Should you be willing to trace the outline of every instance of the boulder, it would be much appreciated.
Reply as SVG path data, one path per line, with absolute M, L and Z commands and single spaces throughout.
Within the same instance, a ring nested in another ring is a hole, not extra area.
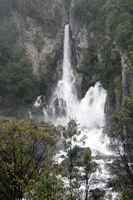
M 102 190 L 98 188 L 94 189 L 89 191 L 91 192 L 94 199 L 95 200 L 100 200 L 101 197 L 104 197 L 105 193 L 105 190 Z
M 73 158 L 72 157 L 74 165 L 83 167 L 84 165 L 83 158 L 84 160 L 84 153 L 86 152 L 90 152 L 91 154 L 91 149 L 88 147 L 82 148 L 76 145 L 71 151 L 71 154 Z M 70 161 L 70 151 L 68 151 L 67 156 L 67 157 L 62 163 L 62 164 L 67 163 L 67 165 Z
M 66 101 L 64 99 L 60 98 L 57 98 L 55 99 L 53 104 L 55 109 L 55 113 L 57 117 L 60 116 L 65 116 L 66 114 Z

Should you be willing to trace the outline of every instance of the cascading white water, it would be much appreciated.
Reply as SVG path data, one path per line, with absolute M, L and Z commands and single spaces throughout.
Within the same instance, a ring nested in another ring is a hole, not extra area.
M 109 175 L 104 166 L 105 162 L 101 159 L 96 159 L 97 154 L 106 155 L 110 155 L 110 153 L 106 147 L 108 140 L 106 136 L 102 134 L 103 128 L 105 124 L 105 118 L 104 109 L 106 98 L 107 92 L 103 88 L 99 81 L 97 82 L 94 87 L 91 87 L 87 92 L 85 96 L 82 100 L 78 100 L 76 90 L 74 84 L 75 84 L 75 80 L 72 68 L 71 69 L 70 54 L 70 50 L 69 29 L 69 25 L 65 25 L 64 47 L 63 70 L 62 80 L 59 81 L 51 99 L 52 99 L 48 106 L 44 110 L 44 117 L 45 121 L 53 121 L 55 125 L 61 124 L 62 125 L 66 125 L 70 117 L 78 120 L 80 131 L 81 129 L 81 135 L 77 137 L 77 142 L 79 146 L 84 147 L 90 147 L 92 151 L 92 155 L 96 162 L 100 164 L 101 170 L 96 172 L 96 176 L 99 177 L 98 183 L 93 184 L 91 188 L 102 187 L 102 189 L 105 185 L 105 183 L 109 177 Z M 83 145 L 83 138 L 85 138 L 85 142 L 84 146 Z
M 75 80 L 72 68 L 71 69 L 70 54 L 70 50 L 69 29 L 69 25 L 65 25 L 64 48 L 63 69 L 63 71 L 62 80 L 59 80 L 56 89 L 53 94 L 51 100 L 50 104 L 46 110 L 44 111 L 45 115 L 45 119 L 53 121 L 56 125 L 61 124 L 65 125 L 68 121 L 70 116 L 72 118 L 77 118 L 80 125 L 80 127 L 92 127 L 90 128 L 98 127 L 96 128 L 102 127 L 105 125 L 105 121 L 104 106 L 106 98 L 107 93 L 106 92 L 102 87 L 102 86 L 99 81 L 95 85 L 95 86 L 90 88 L 83 99 L 78 101 L 75 86 Z M 58 108 L 58 112 L 55 111 L 57 106 Z
M 49 115 L 47 111 L 47 118 L 45 115 L 45 119 L 53 121 L 56 124 L 64 124 L 64 125 L 68 122 L 69 118 L 69 117 L 76 118 L 77 118 L 80 124 L 80 126 L 89 127 L 100 127 L 104 126 L 104 106 L 106 98 L 106 92 L 98 81 L 95 85 L 95 86 L 90 88 L 83 99 L 79 101 L 77 98 L 77 95 L 75 87 L 75 80 L 72 68 L 71 69 L 70 54 L 70 50 L 69 29 L 69 25 L 65 25 L 64 48 L 63 69 L 63 71 L 62 80 L 59 80 L 56 89 L 53 94 L 51 99 L 52 99 L 49 106 L 47 110 L 48 112 L 50 109 L 50 113 Z M 58 112 L 55 112 L 56 107 L 58 107 Z M 46 111 L 45 109 L 45 113 L 46 115 Z
M 65 27 L 64 46 L 63 66 L 63 71 L 62 80 L 59 81 L 57 85 L 56 89 L 53 94 L 51 100 L 49 108 L 47 110 L 48 112 L 50 109 L 51 115 L 48 115 L 47 121 L 48 120 L 53 121 L 56 125 L 59 124 L 65 125 L 68 121 L 68 119 L 70 115 L 73 117 L 74 117 L 74 113 L 73 106 L 78 103 L 77 101 L 77 97 L 76 90 L 74 84 L 75 79 L 74 78 L 73 71 L 71 67 L 70 58 L 70 51 L 69 32 L 69 25 L 66 25 Z M 44 110 L 45 114 L 46 112 L 46 110 Z M 46 115 L 45 118 L 46 120 Z

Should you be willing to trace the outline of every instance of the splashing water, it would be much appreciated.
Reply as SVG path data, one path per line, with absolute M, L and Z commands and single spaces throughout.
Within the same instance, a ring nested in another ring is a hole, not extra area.
M 59 81 L 52 97 L 51 100 L 50 104 L 47 109 L 48 116 L 46 117 L 45 115 L 45 119 L 53 121 L 56 125 L 61 124 L 65 125 L 68 121 L 69 117 L 76 118 L 78 119 L 81 127 L 101 127 L 105 125 L 104 106 L 106 98 L 106 92 L 98 81 L 95 85 L 95 86 L 90 88 L 83 99 L 79 101 L 77 98 L 77 95 L 76 90 L 74 84 L 75 84 L 75 80 L 72 68 L 71 69 L 70 56 L 70 52 L 69 31 L 69 25 L 65 26 L 64 48 L 63 70 L 63 73 L 62 80 Z
M 63 70 L 62 79 L 58 83 L 56 89 L 53 94 L 51 98 L 52 99 L 49 104 L 44 110 L 44 117 L 45 121 L 52 121 L 56 125 L 60 124 L 62 125 L 66 125 L 70 117 L 74 119 L 77 118 L 81 132 L 81 136 L 77 136 L 77 142 L 80 147 L 86 147 L 90 147 L 92 151 L 92 155 L 97 163 L 101 166 L 101 172 L 97 171 L 96 175 L 99 179 L 98 183 L 93 184 L 92 188 L 97 188 L 95 187 L 101 188 L 105 187 L 107 179 L 109 178 L 109 174 L 105 168 L 105 161 L 102 159 L 95 159 L 96 155 L 100 154 L 105 155 L 111 155 L 111 152 L 108 151 L 106 147 L 108 140 L 107 136 L 102 134 L 103 128 L 105 125 L 105 118 L 104 109 L 107 93 L 106 91 L 98 81 L 95 86 L 90 88 L 87 92 L 85 96 L 82 100 L 78 100 L 76 91 L 75 86 L 75 78 L 71 67 L 70 56 L 70 50 L 69 29 L 69 25 L 65 25 L 64 44 Z M 38 98 L 35 104 L 37 106 L 40 99 Z M 83 138 L 85 138 L 85 145 L 83 146 Z

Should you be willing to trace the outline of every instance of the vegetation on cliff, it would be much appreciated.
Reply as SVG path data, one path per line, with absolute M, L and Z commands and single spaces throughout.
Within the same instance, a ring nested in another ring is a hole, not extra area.
M 19 32 L 15 24 L 10 23 L 8 24 L 3 24 L 1 21 L 0 25 L 1 29 L 0 27 L 0 92 L 0 102 L 1 104 L 5 103 L 6 104 L 8 100 L 7 97 L 8 92 L 7 90 L 8 80 L 9 70 L 11 66 L 10 65 L 10 64 L 15 53 L 14 47 L 14 43 L 17 41 L 19 34 Z
M 35 75 L 33 74 L 32 65 L 30 61 L 26 55 L 26 52 L 24 48 L 20 48 L 18 52 L 16 53 L 15 58 L 14 58 L 9 70 L 8 81 L 7 89 L 8 91 L 9 98 L 11 98 L 11 103 L 22 104 L 24 104 L 32 102 L 34 91 Z
M 115 106 L 116 98 L 116 94 L 122 94 L 121 56 L 120 53 L 126 51 L 127 59 L 132 62 L 133 57 L 132 50 L 133 46 L 132 45 L 133 41 L 132 37 L 133 33 L 132 26 L 132 10 L 133 4 L 131 0 L 125 2 L 121 1 L 105 0 L 99 1 L 93 0 L 77 0 L 72 10 L 73 16 L 78 23 L 82 26 L 85 24 L 88 28 L 88 40 L 89 46 L 87 52 L 79 69 L 79 71 L 83 73 L 83 84 L 87 90 L 88 87 L 98 80 L 100 80 L 104 87 L 108 92 L 110 103 Z M 42 31 L 46 37 L 53 38 L 55 37 L 62 24 L 61 2 L 52 6 L 52 1 L 45 0 L 45 2 L 41 1 L 29 0 L 20 1 L 14 0 L 5 0 L 4 2 L 0 0 L 0 14 L 1 18 L 0 25 L 0 56 L 1 54 L 0 73 L 1 80 L 0 89 L 1 89 L 0 102 L 5 105 L 9 104 L 8 91 L 11 87 L 7 87 L 8 83 L 7 77 L 14 65 L 14 57 L 16 56 L 16 52 L 20 49 L 23 44 L 23 27 L 28 26 L 26 23 L 27 17 L 35 20 L 37 24 L 41 24 Z M 28 92 L 22 91 L 26 93 L 22 97 L 21 101 L 15 100 L 15 104 L 30 103 L 33 97 L 42 92 L 42 88 L 44 85 L 43 93 L 46 93 L 48 84 L 47 82 L 51 80 L 54 61 L 47 65 L 45 60 L 45 71 L 44 68 L 44 63 L 40 63 L 39 71 L 42 71 L 41 77 L 32 80 L 29 89 L 32 91 L 28 98 Z M 44 45 L 44 41 L 40 32 L 36 32 L 33 42 L 39 53 Z M 37 86 L 35 90 L 31 89 L 31 85 Z M 70 5 L 70 0 L 65 3 L 68 4 L 67 9 Z M 83 96 L 87 92 L 83 89 Z M 24 56 L 30 57 L 25 52 Z M 19 19 L 17 23 L 15 17 Z M 46 68 L 50 65 L 49 69 Z
M 20 105 L 30 104 L 33 100 L 33 98 L 40 94 L 46 94 L 47 90 L 47 87 L 51 81 L 53 65 L 55 65 L 54 58 L 52 58 L 50 54 L 44 63 L 38 64 L 38 69 L 36 75 L 33 72 L 33 63 L 31 62 L 31 58 L 24 44 L 24 30 L 28 30 L 29 26 L 26 21 L 30 18 L 35 23 L 42 27 L 42 31 L 37 31 L 34 37 L 33 42 L 39 54 L 42 49 L 44 44 L 44 38 L 42 37 L 47 37 L 51 39 L 55 38 L 60 27 L 62 23 L 61 10 L 61 3 L 56 4 L 52 7 L 52 1 L 44 1 L 26 0 L 22 1 L 14 0 L 6 0 L 4 1 L 0 0 L 0 57 L 0 106 L 3 107 L 3 106 Z
M 80 70 L 84 74 L 84 78 L 85 84 L 87 84 L 86 88 L 97 80 L 100 80 L 103 85 L 108 91 L 110 103 L 115 106 L 116 98 L 115 100 L 116 92 L 120 94 L 122 93 L 122 81 L 121 83 L 122 76 L 121 57 L 120 53 L 125 51 L 127 55 L 127 59 L 130 59 L 132 62 L 132 52 L 133 46 L 132 47 L 133 40 L 132 36 L 133 32 L 132 26 L 133 26 L 132 16 L 133 18 L 132 11 L 133 3 L 131 0 L 127 1 L 101 0 L 103 1 L 89 0 L 77 0 L 72 11 L 75 20 L 82 26 L 85 24 L 88 28 L 88 43 L 89 45 L 88 50 L 83 60 L 82 65 Z M 93 36 L 90 34 L 93 33 Z
M 1 29 L 1 35 L 0 39 L 1 41 L 0 50 L 1 54 L 0 67 L 0 78 L 1 76 L 0 83 L 0 92 L 1 90 L 0 96 L 0 100 L 1 106 L 5 105 L 18 104 L 20 105 L 32 102 L 33 97 L 35 94 L 35 77 L 33 73 L 32 65 L 29 59 L 26 54 L 26 51 L 24 47 L 18 49 L 17 53 L 14 48 L 14 43 L 17 39 L 18 35 L 18 30 L 15 25 L 9 24 L 8 27 Z
M 109 133 L 111 143 L 110 144 L 111 149 L 118 155 L 118 160 L 115 161 L 112 166 L 113 173 L 117 176 L 117 183 L 116 185 L 122 189 L 123 193 L 123 200 L 133 199 L 133 98 L 131 97 L 126 97 L 123 102 L 122 106 L 115 112 L 112 118 L 112 127 Z
M 52 148 L 56 137 L 54 132 L 50 128 L 34 126 L 29 119 L 21 121 L 11 120 L 0 125 L 0 199 L 22 199 L 25 193 L 27 198 L 44 199 L 73 199 L 80 198 L 80 193 L 77 192 L 79 188 L 78 172 L 76 170 L 74 157 L 78 155 L 79 148 L 76 146 L 72 150 L 72 145 L 73 135 L 70 135 L 70 140 L 67 145 L 69 152 L 68 176 L 69 180 L 69 186 L 66 190 L 62 181 L 58 176 L 61 168 L 53 162 L 52 158 L 48 150 Z M 0 96 L 0 106 L 24 105 L 32 102 L 33 98 L 40 94 L 45 93 L 49 94 L 48 87 L 52 80 L 51 79 L 55 65 L 55 59 L 48 53 L 44 64 L 43 60 L 38 67 L 38 77 L 33 72 L 33 67 L 29 56 L 23 43 L 23 27 L 29 28 L 26 22 L 27 18 L 32 20 L 37 24 L 41 25 L 43 34 L 51 39 L 55 38 L 56 35 L 61 26 L 62 19 L 61 12 L 61 4 L 51 6 L 52 0 L 41 1 L 31 0 L 25 0 L 21 1 L 15 0 L 0 0 Z M 88 49 L 83 59 L 82 64 L 78 70 L 83 74 L 83 83 L 86 87 L 83 96 L 90 85 L 99 80 L 107 90 L 110 103 L 115 108 L 117 94 L 122 95 L 122 81 L 121 54 L 125 53 L 127 57 L 125 63 L 130 60 L 130 67 L 132 67 L 133 57 L 133 1 L 129 0 L 125 1 L 121 0 L 77 0 L 72 10 L 73 16 L 80 26 L 86 25 L 88 30 Z M 133 98 L 126 97 L 121 107 L 114 115 L 112 123 L 112 128 L 110 132 L 111 147 L 118 153 L 119 162 L 113 163 L 113 167 L 116 167 L 114 172 L 117 176 L 119 181 L 114 186 L 120 187 L 122 191 L 122 200 L 133 199 L 133 138 L 132 134 L 133 130 Z M 93 167 L 91 164 L 91 152 L 89 151 L 84 154 L 84 158 L 86 189 L 86 200 L 88 197 L 88 180 Z M 41 32 L 36 32 L 33 42 L 39 54 L 43 48 L 44 42 Z M 75 182 L 73 177 L 78 180 Z M 70 0 L 66 2 L 70 4 Z
M 109 134 L 111 142 L 111 150 L 118 154 L 117 160 L 114 161 L 112 165 L 112 174 L 115 174 L 117 177 L 114 182 L 112 182 L 113 187 L 122 191 L 122 200 L 128 200 L 133 198 L 133 182 L 132 178 L 133 166 L 132 167 L 133 159 L 133 145 L 132 141 L 133 133 L 133 120 L 132 122 L 133 114 L 132 112 L 133 108 L 133 97 L 126 97 L 122 99 L 122 70 L 121 57 L 124 53 L 126 56 L 124 63 L 131 69 L 133 65 L 133 27 L 133 1 L 131 0 L 126 1 L 120 0 L 103 0 L 99 1 L 95 0 L 77 0 L 72 10 L 73 16 L 78 23 L 82 26 L 86 25 L 88 33 L 88 48 L 86 54 L 83 59 L 81 67 L 79 70 L 79 72 L 83 73 L 83 84 L 86 85 L 86 91 L 89 86 L 94 84 L 98 79 L 102 83 L 105 89 L 107 89 L 110 105 L 116 108 L 116 96 L 121 96 L 119 104 L 120 105 L 122 100 L 123 100 L 123 103 L 119 109 L 115 112 L 113 117 L 111 126 L 111 130 Z M 83 91 L 83 95 L 87 92 Z

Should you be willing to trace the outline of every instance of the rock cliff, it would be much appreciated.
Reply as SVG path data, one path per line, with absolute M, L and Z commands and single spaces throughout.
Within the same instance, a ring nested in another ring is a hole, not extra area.
M 133 71 L 130 60 L 127 56 L 126 50 L 117 50 L 115 42 L 109 36 L 108 17 L 104 16 L 104 28 L 102 22 L 98 27 L 97 21 L 95 21 L 94 16 L 90 16 L 87 23 L 81 22 L 79 17 L 75 17 L 73 10 L 77 4 L 77 0 L 69 0 L 65 1 L 60 0 L 40 1 L 30 1 L 28 2 L 24 0 L 18 3 L 11 9 L 10 20 L 16 24 L 20 32 L 19 40 L 17 42 L 16 47 L 25 46 L 28 57 L 32 63 L 33 71 L 37 78 L 40 77 L 41 81 L 42 81 L 38 95 L 46 95 L 46 102 L 49 98 L 53 89 L 62 75 L 63 44 L 64 30 L 64 26 L 66 23 L 70 23 L 71 49 L 71 61 L 75 76 L 75 83 L 78 93 L 78 97 L 82 98 L 90 86 L 93 85 L 97 81 L 101 81 L 105 89 L 107 89 L 108 93 L 106 112 L 109 117 L 112 113 L 114 108 L 119 107 L 124 96 L 129 96 L 133 95 Z M 52 68 L 49 63 L 49 57 L 52 61 Z M 43 86 L 43 80 L 45 80 L 45 84 Z M 84 14 L 82 12 L 81 19 Z M 122 88 L 120 87 L 122 82 Z
M 130 62 L 127 57 L 126 53 L 121 53 L 121 57 L 122 69 L 122 77 L 123 93 L 123 98 L 126 96 L 133 96 L 133 68 Z

